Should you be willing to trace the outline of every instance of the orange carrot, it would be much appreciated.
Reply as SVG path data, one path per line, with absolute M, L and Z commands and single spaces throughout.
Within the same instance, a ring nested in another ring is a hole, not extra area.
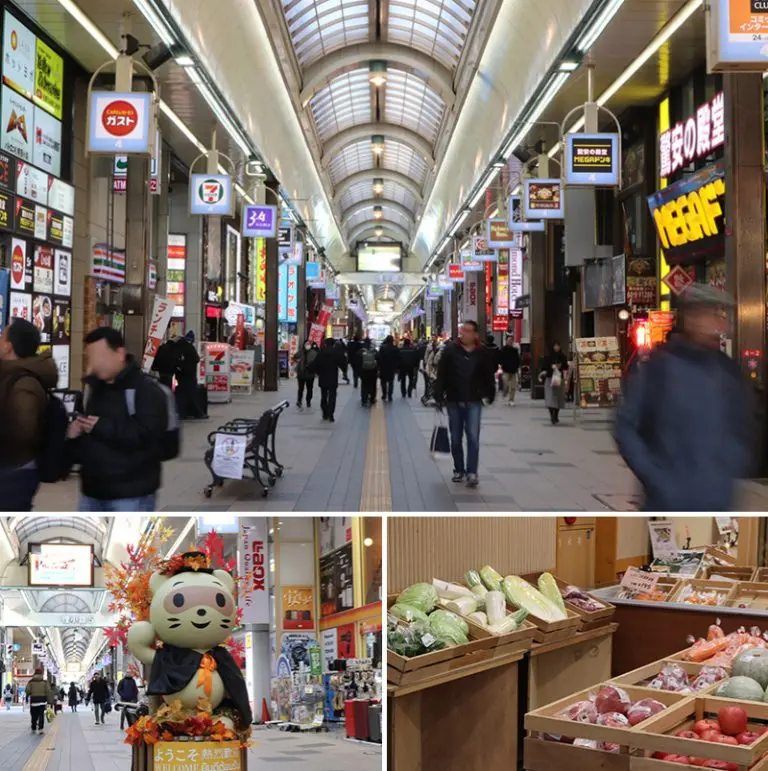
M 698 663 L 706 660 L 726 649 L 731 642 L 726 636 L 709 641 L 705 641 L 700 644 L 696 644 L 689 650 L 685 656 L 687 660 Z
M 721 627 L 717 625 L 711 625 L 708 630 L 707 640 L 710 641 L 721 638 L 726 637 Z

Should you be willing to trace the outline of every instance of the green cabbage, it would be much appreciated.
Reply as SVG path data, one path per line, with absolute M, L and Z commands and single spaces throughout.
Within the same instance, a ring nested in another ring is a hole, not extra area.
M 394 616 L 406 622 L 410 623 L 416 621 L 427 622 L 427 615 L 418 608 L 401 603 L 397 603 L 389 608 L 389 613 Z
M 437 610 L 429 616 L 429 623 L 432 634 L 437 638 L 441 640 L 447 645 L 459 645 L 468 643 L 468 625 L 461 619 L 452 612 L 443 610 Z
M 405 589 L 399 596 L 396 604 L 410 606 L 417 609 L 426 614 L 433 610 L 438 602 L 438 595 L 436 590 L 431 584 L 425 583 L 417 583 Z

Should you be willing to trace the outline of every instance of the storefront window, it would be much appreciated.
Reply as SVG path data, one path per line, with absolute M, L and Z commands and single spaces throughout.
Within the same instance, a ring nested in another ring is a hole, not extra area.
M 363 517 L 364 570 L 365 604 L 381 601 L 382 557 L 382 517 Z

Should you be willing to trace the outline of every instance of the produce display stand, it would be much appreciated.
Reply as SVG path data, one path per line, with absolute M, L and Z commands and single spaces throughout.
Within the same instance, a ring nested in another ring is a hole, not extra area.
M 721 577 L 735 581 L 745 581 L 747 582 L 755 580 L 755 574 L 758 569 L 754 567 L 743 567 L 727 566 L 723 567 L 713 566 L 707 566 L 702 574 L 703 579 L 715 580 L 719 577 Z
M 768 583 L 753 583 L 738 583 L 734 588 L 726 604 L 732 608 L 764 611 L 768 611 Z
M 680 581 L 676 589 L 668 597 L 667 602 L 674 603 L 686 604 L 683 598 L 687 592 L 692 591 L 698 593 L 716 593 L 723 597 L 722 601 L 711 607 L 719 607 L 726 606 L 736 585 L 736 583 L 725 581 L 698 579 Z
M 159 771 L 164 768 L 169 769 L 216 769 L 216 771 L 247 771 L 248 767 L 247 749 L 241 747 L 238 741 L 226 741 L 220 742 L 191 740 L 186 741 L 160 742 L 153 745 L 142 744 L 133 746 L 131 771 Z
M 710 666 L 706 662 L 702 663 L 689 662 L 676 657 L 683 656 L 683 650 L 669 659 L 653 662 L 630 672 L 612 678 L 609 682 L 624 686 L 635 686 L 639 688 L 645 688 L 651 693 L 655 694 L 658 690 L 648 688 L 648 684 L 659 674 L 666 664 L 673 662 L 684 670 L 691 677 L 697 676 L 705 667 Z M 712 691 L 717 687 L 716 683 L 702 692 Z M 731 667 L 722 667 L 729 672 Z

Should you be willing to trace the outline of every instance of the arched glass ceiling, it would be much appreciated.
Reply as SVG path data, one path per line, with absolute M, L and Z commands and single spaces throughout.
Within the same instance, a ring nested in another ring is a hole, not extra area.
M 457 66 L 476 5 L 475 0 L 389 0 L 388 36 L 391 41 L 405 44 L 429 54 L 454 71 Z
M 58 529 L 66 529 L 85 534 L 97 544 L 101 544 L 107 530 L 107 523 L 100 517 L 51 517 L 25 516 L 18 519 L 15 523 L 13 529 L 20 542 L 25 543 L 33 539 L 35 535 L 47 530 Z
M 340 211 L 344 212 L 353 205 L 358 202 L 366 200 L 374 197 L 373 188 L 373 175 L 370 180 L 358 182 L 351 186 L 341 197 L 339 203 Z
M 427 163 L 418 155 L 409 146 L 387 138 L 382 156 L 382 167 L 400 172 L 410 177 L 420 185 L 424 184 L 427 172 Z
M 300 65 L 305 67 L 332 51 L 357 43 L 366 42 L 369 38 L 369 0 L 281 0 L 291 39 Z
M 384 189 L 382 197 L 400 203 L 414 213 L 415 220 L 415 212 L 417 207 L 416 200 L 411 192 L 407 190 L 397 183 L 389 180 L 385 180 L 384 185 Z
M 397 70 L 390 70 L 387 77 L 385 107 L 385 118 L 387 122 L 404 126 L 415 131 L 434 144 L 438 134 L 445 110 L 445 104 L 438 94 L 416 75 Z
M 374 171 L 370 179 L 356 183 L 343 193 L 339 201 L 340 211 L 344 212 L 356 203 L 376 197 L 373 191 L 373 180 L 376 176 Z M 383 192 L 380 196 L 384 199 L 392 200 L 403 205 L 410 210 L 415 212 L 416 206 L 416 201 L 412 193 L 396 182 L 385 180 Z
M 334 135 L 352 126 L 371 122 L 371 89 L 368 68 L 341 74 L 336 77 L 326 86 L 317 92 L 310 102 L 310 107 L 320 140 L 324 142 Z
M 397 212 L 388 206 L 386 201 L 382 201 L 383 219 L 397 224 L 409 231 L 413 223 L 408 218 Z M 377 226 L 377 220 L 373 219 L 372 207 L 368 207 L 350 218 L 348 224 L 348 231 L 351 232 L 358 226 L 365 222 L 370 224 L 372 229 Z
M 333 157 L 329 166 L 329 172 L 334 185 L 352 174 L 362 170 L 374 168 L 373 154 L 370 140 L 364 140 L 349 145 Z

